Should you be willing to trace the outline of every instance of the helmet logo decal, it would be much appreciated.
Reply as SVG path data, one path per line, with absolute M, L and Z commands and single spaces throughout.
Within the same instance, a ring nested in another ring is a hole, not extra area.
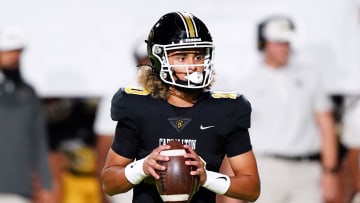
M 185 125 L 186 126 L 189 122 L 190 124 L 191 118 L 187 118 L 176 117 L 172 118 L 168 118 L 168 119 L 170 123 L 174 128 L 177 132 L 179 132 L 184 129 Z
M 178 14 L 182 17 L 184 24 L 185 28 L 187 32 L 187 37 L 192 38 L 198 37 L 198 35 L 197 30 L 195 25 L 191 14 L 182 12 Z
M 155 52 L 157 54 L 161 54 L 162 50 L 160 47 L 155 47 L 154 53 Z

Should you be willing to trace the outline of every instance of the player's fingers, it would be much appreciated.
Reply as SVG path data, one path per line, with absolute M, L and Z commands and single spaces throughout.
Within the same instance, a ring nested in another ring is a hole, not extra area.
M 196 154 L 196 152 L 192 149 L 193 148 L 188 145 L 184 145 L 184 148 L 187 149 L 190 154 Z
M 144 165 L 144 173 L 147 174 L 151 175 L 155 178 L 158 179 L 159 177 L 156 171 L 156 170 L 160 171 L 162 170 L 166 170 L 166 167 L 158 163 L 162 161 L 160 161 L 156 158 L 148 157 L 149 158 L 145 160 Z M 165 160 L 167 160 L 166 158 L 165 156 Z M 159 157 L 161 156 L 159 155 L 158 155 Z
M 149 155 L 146 161 L 147 164 L 151 166 L 155 165 L 157 161 L 168 161 L 169 159 L 169 157 L 167 156 L 161 155 L 161 151 L 169 149 L 171 147 L 168 145 L 161 145 L 152 151 Z
M 188 145 L 184 145 L 184 146 L 188 151 L 190 153 L 187 153 L 183 156 L 186 158 L 190 159 L 185 162 L 185 164 L 194 166 L 197 169 L 192 171 L 191 170 L 191 175 L 196 175 L 200 176 L 200 179 L 206 179 L 206 174 L 205 170 L 206 166 L 206 162 L 189 146 Z
M 206 164 L 206 162 L 193 150 L 190 146 L 186 145 L 183 146 L 188 150 L 189 153 L 187 153 L 183 156 L 186 158 L 190 159 L 196 162 L 189 162 L 189 165 L 193 165 L 197 167 L 198 168 L 205 168 Z
M 149 161 L 152 160 L 152 162 L 163 161 L 168 161 L 169 159 L 169 157 L 164 155 L 153 153 L 151 154 L 150 155 L 148 159 Z
M 170 160 L 168 156 L 158 155 L 152 155 L 150 156 L 146 159 L 144 164 L 146 164 L 146 166 L 159 170 L 163 170 L 166 168 L 160 164 L 159 163 Z
M 159 179 L 159 176 L 157 172 L 156 171 L 166 170 L 166 167 L 158 163 L 165 161 L 169 161 L 169 157 L 168 156 L 160 155 L 161 151 L 170 149 L 170 146 L 168 145 L 160 145 L 160 146 L 156 148 L 153 150 L 145 161 L 144 164 L 144 170 L 145 174 L 148 174 L 152 176 L 156 179 Z
M 188 159 L 190 160 L 186 160 L 185 163 L 187 165 L 195 166 L 197 168 L 204 168 L 204 163 L 199 159 Z
M 202 164 L 196 164 L 196 170 L 191 171 L 191 175 L 201 175 L 205 173 L 205 170 L 203 166 L 202 168 Z
M 152 152 L 152 154 L 156 154 L 156 155 L 160 154 L 161 151 L 170 149 L 171 147 L 168 145 L 160 145 L 159 147 L 155 148 Z
M 155 178 L 155 179 L 159 179 L 160 178 L 158 174 L 155 170 L 151 168 L 150 170 L 149 168 L 149 174 Z
M 183 146 L 187 149 L 188 153 L 186 153 L 184 157 L 187 158 L 193 159 L 196 160 L 202 161 L 204 164 L 205 166 L 206 162 L 191 148 L 191 147 L 187 145 L 185 145 Z
M 197 154 L 190 146 L 186 145 L 184 145 L 184 149 L 185 148 L 187 152 L 184 156 L 186 158 L 192 159 L 195 160 L 199 160 L 199 156 Z

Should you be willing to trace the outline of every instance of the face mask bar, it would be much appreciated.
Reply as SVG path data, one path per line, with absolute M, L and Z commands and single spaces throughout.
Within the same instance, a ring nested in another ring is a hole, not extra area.
M 211 82 L 213 78 L 213 62 L 214 48 L 212 43 L 206 42 L 202 42 L 198 43 L 183 44 L 169 45 L 154 45 L 152 51 L 154 55 L 161 63 L 160 75 L 160 79 L 165 83 L 185 88 L 196 89 L 204 88 L 208 86 Z M 204 64 L 196 64 L 174 65 L 170 65 L 167 55 L 168 51 L 173 50 L 178 50 L 181 49 L 205 49 L 204 58 Z M 173 67 L 184 67 L 184 70 L 186 70 L 186 74 L 185 78 L 188 79 L 185 81 L 174 78 L 174 74 Z M 189 67 L 193 67 L 196 66 L 204 67 L 203 73 L 197 72 L 189 73 Z

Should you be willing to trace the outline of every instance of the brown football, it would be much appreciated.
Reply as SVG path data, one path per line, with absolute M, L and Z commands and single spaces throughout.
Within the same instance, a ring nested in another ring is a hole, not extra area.
M 185 165 L 186 159 L 182 156 L 187 152 L 183 146 L 179 141 L 173 140 L 168 143 L 172 149 L 163 151 L 159 154 L 165 155 L 170 157 L 170 160 L 165 162 L 158 162 L 163 165 L 167 167 L 165 171 L 157 171 L 161 179 L 155 181 L 158 192 L 164 202 L 179 203 L 188 203 L 199 188 L 199 177 L 191 175 L 189 171 L 196 169 L 192 166 Z

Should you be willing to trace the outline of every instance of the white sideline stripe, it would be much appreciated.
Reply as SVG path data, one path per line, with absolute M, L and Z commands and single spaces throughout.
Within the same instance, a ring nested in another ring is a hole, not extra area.
M 160 155 L 169 156 L 182 156 L 186 154 L 185 150 L 183 149 L 175 149 L 173 150 L 165 150 L 160 152 Z
M 161 197 L 164 202 L 168 201 L 172 202 L 170 201 L 187 201 L 189 197 L 189 195 L 187 194 L 176 194 L 174 195 L 161 195 Z

